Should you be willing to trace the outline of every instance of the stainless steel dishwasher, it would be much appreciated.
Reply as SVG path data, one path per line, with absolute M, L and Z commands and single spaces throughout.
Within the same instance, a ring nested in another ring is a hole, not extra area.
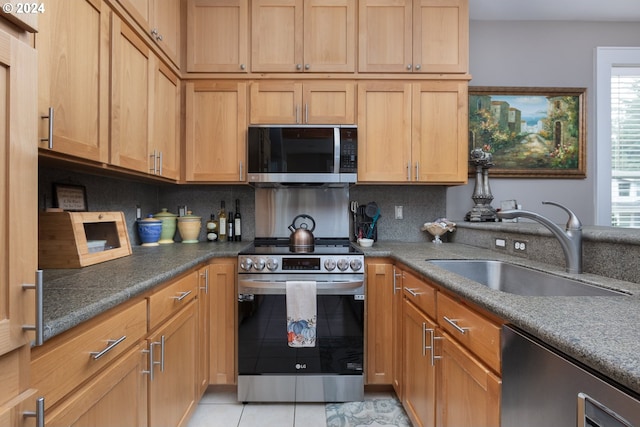
M 506 325 L 502 332 L 502 386 L 501 423 L 502 427 L 532 427 L 537 426 L 573 427 L 640 427 L 640 396 L 625 390 L 523 332 Z

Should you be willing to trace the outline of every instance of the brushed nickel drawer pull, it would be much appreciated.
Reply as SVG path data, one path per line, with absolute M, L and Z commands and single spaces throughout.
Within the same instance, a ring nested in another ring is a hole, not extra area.
M 31 417 L 36 419 L 36 427 L 45 427 L 45 397 L 39 397 L 36 401 L 36 411 L 26 411 L 22 413 L 24 418 Z
M 172 298 L 179 302 L 186 298 L 186 297 L 192 293 L 192 291 L 191 290 L 182 292 L 177 296 L 173 296 Z
M 417 292 L 413 289 L 405 287 L 404 289 L 408 292 L 414 297 L 419 297 L 421 294 Z
M 109 340 L 107 341 L 108 345 L 106 348 L 99 352 L 90 352 L 90 356 L 91 355 L 93 360 L 97 360 L 103 356 L 114 348 L 119 344 L 126 339 L 126 335 L 123 335 L 123 336 L 116 340 Z
M 449 319 L 448 317 L 444 316 L 443 315 L 444 320 L 452 326 L 459 332 L 463 334 L 464 334 L 470 329 L 468 328 L 464 328 L 458 325 L 457 322 L 460 320 L 456 319 Z

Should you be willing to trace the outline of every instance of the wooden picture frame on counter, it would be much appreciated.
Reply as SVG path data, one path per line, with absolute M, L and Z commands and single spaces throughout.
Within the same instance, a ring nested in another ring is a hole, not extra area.
M 53 183 L 53 207 L 61 209 L 64 211 L 75 212 L 84 212 L 88 211 L 88 205 L 87 200 L 86 187 L 81 185 L 66 184 L 60 183 Z
M 469 151 L 479 148 L 492 154 L 493 159 L 490 173 L 491 177 L 528 178 L 586 178 L 586 137 L 585 88 L 515 87 L 469 87 Z M 470 177 L 476 170 L 472 166 L 469 171 Z

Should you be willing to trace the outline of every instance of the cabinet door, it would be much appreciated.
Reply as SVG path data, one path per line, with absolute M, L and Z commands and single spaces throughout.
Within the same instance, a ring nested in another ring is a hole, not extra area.
M 251 35 L 252 39 L 252 72 L 294 72 L 303 70 L 303 0 L 253 0 L 252 5 Z
M 54 109 L 53 134 L 49 135 L 49 120 L 41 119 L 39 127 L 39 147 L 93 161 L 108 162 L 109 89 L 109 8 L 100 0 L 80 0 L 71 2 L 65 1 L 50 1 L 46 3 L 46 13 L 40 14 L 39 32 L 36 36 L 36 47 L 38 51 L 39 116 L 48 116 L 50 107 Z
M 197 392 L 196 397 L 198 399 L 204 394 L 209 384 L 209 371 L 210 319 L 210 300 L 209 265 L 198 270 L 199 278 L 198 301 L 198 320 L 197 343 L 196 358 L 197 356 L 196 377 L 196 388 Z
M 151 20 L 151 24 L 150 33 L 152 38 L 176 66 L 180 67 L 180 34 L 181 0 L 151 0 L 150 10 Z
M 366 268 L 367 283 L 366 308 L 367 327 L 366 340 L 367 344 L 366 359 L 366 384 L 391 384 L 393 380 L 393 298 L 393 265 L 386 263 L 367 263 Z
M 302 83 L 297 83 L 289 81 L 274 82 L 265 81 L 261 82 L 253 82 L 251 85 L 251 91 L 250 102 L 251 106 L 250 119 L 252 124 L 298 124 L 303 123 L 304 109 L 302 103 Z
M 155 90 L 151 92 L 150 103 L 152 124 L 150 132 L 149 149 L 150 154 L 155 154 L 155 168 L 151 167 L 154 174 L 177 180 L 180 176 L 180 82 L 177 76 L 162 62 L 157 58 L 153 58 L 153 79 L 152 86 Z
M 22 329 L 24 324 L 35 325 L 35 291 L 22 289 L 24 284 L 34 284 L 37 259 L 37 207 L 37 146 L 33 143 L 37 137 L 37 55 L 34 49 L 0 30 L 0 177 L 0 270 L 2 274 L 0 278 L 0 385 L 0 425 L 16 427 L 24 425 L 22 412 L 26 410 L 33 411 L 37 393 L 29 388 L 31 334 Z
M 187 72 L 248 72 L 248 36 L 249 32 L 248 15 L 248 0 L 188 0 L 187 7 Z
M 403 351 L 403 292 L 402 288 L 403 284 L 403 271 L 393 266 L 393 295 L 392 318 L 392 355 L 393 367 L 392 384 L 398 398 L 402 401 L 403 397 L 403 360 L 404 356 Z
M 139 344 L 95 377 L 88 383 L 56 406 L 54 410 L 47 412 L 46 418 L 47 426 L 66 426 L 99 427 L 111 426 L 134 427 L 147 425 L 147 377 L 144 372 L 147 368 L 147 356 L 144 352 L 145 344 Z
M 438 386 L 437 409 L 438 427 L 450 426 L 469 427 L 494 427 L 500 425 L 500 394 L 501 380 L 484 365 L 446 334 L 444 334 L 441 349 L 441 359 L 437 362 L 439 366 L 437 382 Z
M 149 345 L 154 347 L 153 379 L 149 379 L 149 405 L 148 420 L 150 426 L 171 426 L 186 425 L 185 417 L 190 413 L 196 403 L 195 395 L 196 387 L 195 383 L 197 312 L 197 306 L 194 299 L 181 311 L 161 326 L 159 330 L 149 337 Z
M 413 23 L 413 53 L 414 71 L 429 73 L 464 73 L 468 71 L 469 20 L 468 13 L 468 0 L 414 0 Z
M 186 160 L 186 180 L 193 182 L 203 181 L 222 182 L 242 182 L 246 180 L 246 174 L 243 168 L 246 164 L 246 136 L 247 128 L 246 83 L 240 82 L 199 81 L 186 83 Z
M 355 124 L 355 83 L 349 82 L 307 82 L 303 84 L 303 123 L 308 124 Z
M 209 267 L 210 299 L 210 384 L 236 384 L 236 366 L 237 350 L 236 335 L 237 315 L 236 260 L 231 260 L 217 259 Z
M 367 82 L 358 84 L 358 142 L 359 146 L 358 165 L 358 182 L 407 182 L 409 178 L 409 165 L 411 161 L 411 84 L 402 82 L 390 82 Z
M 403 325 L 404 331 L 404 379 L 403 405 L 414 426 L 419 427 L 434 427 L 436 419 L 436 367 L 432 362 L 434 337 L 437 325 L 427 317 L 412 304 L 405 300 Z M 458 426 L 454 423 L 449 426 Z
M 468 142 L 467 138 L 468 112 L 467 82 L 451 81 L 428 81 L 413 84 L 412 155 L 415 180 L 420 182 L 437 183 L 466 183 L 468 175 Z
M 412 0 L 360 0 L 359 5 L 359 71 L 366 72 L 392 73 L 397 72 L 411 72 L 413 67 L 412 60 Z
M 355 31 L 356 5 L 355 0 L 304 0 L 304 71 L 317 72 L 355 72 Z
M 113 15 L 112 20 L 112 57 L 111 110 L 111 164 L 145 173 L 149 173 L 153 165 L 153 160 L 149 158 L 148 152 L 149 136 L 149 103 L 151 87 L 150 78 L 152 71 L 152 53 L 148 47 L 136 33 L 126 24 L 121 21 L 117 16 Z

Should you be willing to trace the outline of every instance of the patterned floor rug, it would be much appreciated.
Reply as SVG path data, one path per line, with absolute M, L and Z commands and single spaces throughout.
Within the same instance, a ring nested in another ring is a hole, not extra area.
M 359 402 L 336 403 L 326 404 L 327 427 L 386 427 L 390 426 L 397 427 L 413 427 L 401 405 L 398 400 L 390 398 L 391 399 L 376 399 Z

